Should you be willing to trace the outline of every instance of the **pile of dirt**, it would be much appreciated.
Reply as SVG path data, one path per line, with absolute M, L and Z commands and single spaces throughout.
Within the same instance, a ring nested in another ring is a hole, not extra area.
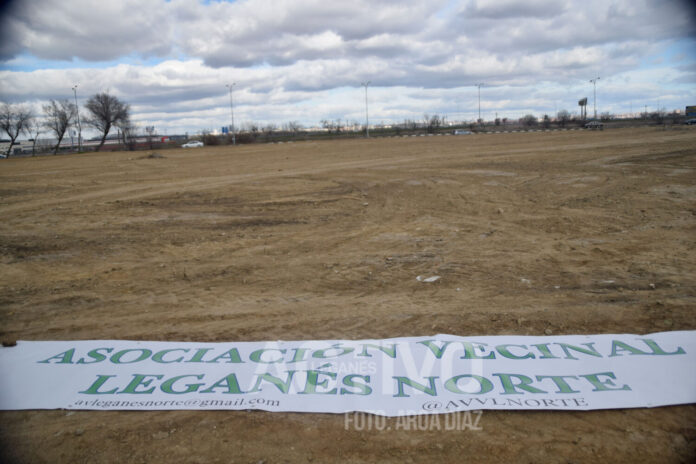
M 156 152 L 154 152 L 144 156 L 143 156 L 137 159 L 162 159 L 166 158 L 165 156 L 160 154 Z

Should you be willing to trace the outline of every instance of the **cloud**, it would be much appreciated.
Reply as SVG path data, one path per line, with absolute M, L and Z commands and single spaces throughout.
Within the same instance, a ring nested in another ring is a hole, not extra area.
M 330 2 L 323 0 L 257 0 L 231 3 L 221 2 L 204 9 L 180 1 L 173 4 L 178 16 L 187 19 L 181 23 L 178 35 L 180 47 L 189 55 L 202 58 L 206 64 L 214 67 L 231 66 L 250 66 L 263 63 L 284 64 L 300 60 L 323 59 L 346 57 L 371 56 L 373 51 L 367 44 L 377 36 L 388 36 L 398 39 L 405 36 L 419 35 L 428 22 L 428 18 L 436 13 L 444 1 L 438 0 L 370 1 L 360 0 L 349 2 Z
M 469 0 L 452 20 L 451 26 L 464 30 L 477 48 L 496 53 L 507 54 L 523 52 L 532 53 L 550 50 L 613 44 L 636 40 L 649 40 L 656 41 L 668 38 L 693 37 L 696 27 L 692 8 L 688 2 L 680 0 L 651 1 L 647 0 L 585 0 L 581 3 L 575 2 L 531 0 L 525 2 Z
M 601 74 L 603 87 L 611 84 L 612 76 L 635 77 L 630 83 L 613 87 L 622 99 L 638 98 L 639 93 L 692 96 L 683 89 L 694 82 L 694 10 L 687 1 L 667 0 L 524 0 L 427 0 L 329 2 L 325 0 L 242 0 L 234 2 L 175 0 L 126 0 L 119 2 L 28 0 L 13 3 L 0 15 L 0 61 L 6 70 L 0 72 L 0 100 L 36 102 L 50 98 L 63 98 L 76 82 L 83 97 L 105 89 L 131 103 L 136 117 L 179 130 L 189 123 L 215 127 L 225 122 L 229 101 L 225 84 L 236 81 L 235 98 L 241 117 L 277 122 L 288 119 L 361 118 L 360 82 L 371 80 L 370 97 L 376 106 L 370 113 L 389 119 L 420 116 L 424 113 L 446 112 L 470 115 L 475 82 L 485 82 L 483 108 L 487 111 L 547 111 L 563 102 L 570 106 L 586 93 L 587 79 Z M 663 69 L 660 88 L 642 82 L 636 77 L 645 66 Z M 679 64 L 663 54 L 672 42 L 681 39 L 692 48 L 681 47 Z M 158 57 L 153 64 L 137 64 L 137 60 Z
M 90 60 L 109 60 L 136 52 L 143 56 L 157 55 L 162 57 L 172 50 L 173 24 L 167 15 L 167 8 L 161 8 L 162 2 L 155 0 L 124 0 L 116 2 L 94 2 L 87 0 L 72 0 L 68 2 L 56 0 L 34 0 L 30 1 L 15 1 L 8 7 L 0 25 L 1 37 L 0 58 L 7 59 L 27 51 L 40 58 L 56 60 L 70 60 L 74 57 Z
M 557 0 L 529 0 L 522 2 L 515 0 L 474 0 L 467 3 L 463 10 L 464 14 L 469 18 L 478 18 L 499 20 L 510 18 L 543 18 L 553 17 L 559 15 L 572 6 L 569 1 Z

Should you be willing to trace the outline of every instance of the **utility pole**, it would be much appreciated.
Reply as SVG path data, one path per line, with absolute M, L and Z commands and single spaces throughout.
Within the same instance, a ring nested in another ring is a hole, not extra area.
M 596 83 L 600 78 L 601 77 L 597 77 L 595 78 L 590 80 L 589 82 L 593 83 L 594 93 L 594 103 L 593 101 L 594 109 L 594 118 L 596 121 L 597 117 L 596 98 Z
M 474 85 L 478 87 L 478 122 L 481 123 L 481 105 L 480 92 L 481 86 L 485 85 L 483 83 L 479 83 Z
M 365 102 L 366 124 L 366 138 L 369 138 L 369 127 L 368 106 L 368 98 L 367 93 L 368 87 L 371 82 L 372 81 L 368 81 L 360 84 L 365 87 Z
M 79 107 L 77 101 L 77 96 L 76 92 L 78 85 L 79 84 L 75 84 L 73 88 L 76 108 L 77 113 L 78 131 L 78 151 L 80 152 L 82 151 L 81 134 L 81 126 L 79 112 Z
M 226 86 L 229 90 L 230 99 L 231 121 L 231 127 L 232 139 L 233 145 L 236 145 L 236 141 L 234 123 L 233 100 L 233 87 L 237 84 L 233 82 L 232 84 L 226 84 Z

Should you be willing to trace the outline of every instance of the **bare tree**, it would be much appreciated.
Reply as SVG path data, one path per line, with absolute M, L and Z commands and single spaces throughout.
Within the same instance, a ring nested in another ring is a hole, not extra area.
M 293 136 L 296 136 L 298 132 L 302 129 L 302 125 L 297 121 L 289 121 L 284 125 L 286 130 L 289 132 L 291 132 Z
M 274 131 L 276 131 L 277 127 L 276 125 L 272 123 L 267 123 L 262 129 L 263 132 L 267 143 L 270 140 L 272 135 Z
M 126 127 L 129 123 L 130 117 L 130 107 L 127 103 L 122 102 L 116 97 L 105 92 L 96 94 L 89 98 L 85 106 L 89 113 L 86 122 L 99 131 L 102 135 L 101 141 L 96 150 L 99 151 L 102 147 L 110 130 L 114 126 Z
M 433 133 L 437 132 L 439 129 L 441 125 L 443 125 L 444 121 L 438 114 L 431 116 L 431 117 L 428 123 L 428 132 Z
M 248 121 L 241 124 L 242 129 L 241 132 L 246 134 L 246 139 L 249 140 L 254 141 L 257 139 L 260 130 L 258 122 Z
M 544 128 L 548 129 L 550 127 L 551 121 L 549 116 L 547 115 L 549 114 L 544 114 L 542 122 Z
M 529 127 L 536 126 L 538 122 L 538 120 L 535 116 L 531 114 L 528 114 L 521 118 L 520 119 L 520 123 Z
M 444 119 L 440 117 L 440 116 L 436 114 L 431 116 L 426 113 L 423 117 L 423 124 L 426 129 L 428 133 L 432 133 L 436 132 L 444 123 Z
M 663 124 L 665 115 L 662 111 L 658 109 L 658 110 L 650 114 L 649 117 L 655 121 L 657 125 L 662 124 Z
M 562 127 L 566 127 L 565 126 L 570 119 L 571 117 L 570 113 L 566 110 L 560 110 L 557 114 L 557 120 L 558 124 Z
M 124 144 L 129 151 L 134 151 L 137 145 L 137 139 L 138 125 L 128 122 L 120 126 L 119 125 L 123 138 Z
M 404 125 L 407 130 L 414 131 L 418 128 L 418 122 L 414 120 L 409 119 L 405 119 L 404 121 Z
M 29 125 L 33 119 L 32 111 L 22 106 L 12 105 L 4 102 L 0 110 L 0 130 L 6 133 L 10 140 L 10 144 L 5 155 L 8 157 L 11 155 L 12 149 L 18 136 L 23 133 L 26 133 Z
M 53 150 L 55 156 L 59 148 L 66 131 L 72 123 L 77 113 L 77 107 L 66 99 L 58 101 L 52 99 L 43 108 L 46 117 L 45 126 L 56 135 L 57 142 Z
M 332 121 L 324 119 L 324 120 L 321 121 L 322 127 L 327 130 L 329 134 L 331 134 L 333 129 L 334 129 L 335 125 L 334 121 Z
M 150 149 L 153 149 L 153 139 L 156 132 L 155 131 L 155 126 L 145 126 L 145 131 L 147 135 L 147 140 Z
M 44 122 L 37 119 L 33 119 L 29 124 L 27 128 L 27 132 L 32 142 L 32 156 L 35 156 L 36 152 L 36 147 L 39 135 L 42 133 L 45 126 Z

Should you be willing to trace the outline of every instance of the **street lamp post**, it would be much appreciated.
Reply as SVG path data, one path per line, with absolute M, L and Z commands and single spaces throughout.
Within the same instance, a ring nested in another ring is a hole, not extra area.
M 478 122 L 481 123 L 481 106 L 480 91 L 481 87 L 485 84 L 481 83 L 477 83 L 479 84 L 475 84 L 478 88 Z
M 79 112 L 79 107 L 77 101 L 77 96 L 76 92 L 78 85 L 79 84 L 75 84 L 73 88 L 76 108 L 77 113 L 78 131 L 78 151 L 80 152 L 82 151 L 81 136 L 81 126 Z
M 368 87 L 371 82 L 372 81 L 368 81 L 360 84 L 365 87 L 365 102 L 366 122 L 366 138 L 369 138 L 369 127 L 368 106 L 368 100 L 367 91 Z
M 231 127 L 232 139 L 233 145 L 236 145 L 235 131 L 234 124 L 233 100 L 233 93 L 232 95 L 233 87 L 237 84 L 233 82 L 232 84 L 226 84 L 226 86 L 229 90 L 230 99 L 231 121 Z
M 594 118 L 596 121 L 597 117 L 596 98 L 596 83 L 600 78 L 601 77 L 597 77 L 595 78 L 590 80 L 589 82 L 593 83 L 593 94 Z

